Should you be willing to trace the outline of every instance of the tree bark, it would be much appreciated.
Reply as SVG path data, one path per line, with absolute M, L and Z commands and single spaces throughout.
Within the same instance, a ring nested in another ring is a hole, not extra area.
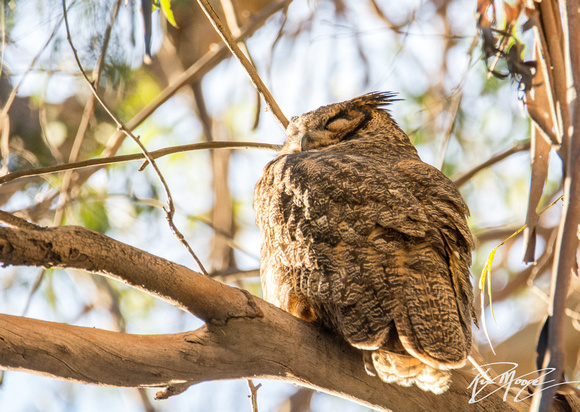
M 72 226 L 50 228 L 37 227 L 33 229 L 0 227 L 0 262 L 7 265 L 37 266 L 80 269 L 104 275 L 120 281 L 158 297 L 210 323 L 224 323 L 232 317 L 259 316 L 259 313 L 248 298 L 249 294 L 242 290 L 230 287 L 184 267 L 82 227 Z
M 61 324 L 0 314 L 0 367 L 83 383 L 124 387 L 154 387 L 167 388 L 157 396 L 165 397 L 182 392 L 189 386 L 203 381 L 227 379 L 262 378 L 281 380 L 340 396 L 379 410 L 413 411 L 422 410 L 490 411 L 523 411 L 529 408 L 529 399 L 515 403 L 513 393 L 508 393 L 504 401 L 505 390 L 490 384 L 477 395 L 480 402 L 469 404 L 473 391 L 468 387 L 476 375 L 467 370 L 453 371 L 451 388 L 443 396 L 425 392 L 414 386 L 409 388 L 386 384 L 365 372 L 361 352 L 315 325 L 306 323 L 246 292 L 220 283 L 183 267 L 81 227 L 34 228 L 29 224 L 14 228 L 0 227 L 0 261 L 4 265 L 22 265 L 84 269 L 117 279 L 161 298 L 205 320 L 207 324 L 198 330 L 172 335 L 134 335 Z

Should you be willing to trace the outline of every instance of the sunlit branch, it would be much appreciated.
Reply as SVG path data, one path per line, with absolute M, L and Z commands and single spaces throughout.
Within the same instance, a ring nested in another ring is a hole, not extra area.
M 32 230 L 37 230 L 41 228 L 41 227 L 27 221 L 4 211 L 0 210 L 0 222 L 10 227 L 15 228 L 25 229 Z
M 264 99 L 268 107 L 280 125 L 285 130 L 289 122 L 281 110 L 271 94 L 259 76 L 256 70 L 237 44 L 228 28 L 223 25 L 219 17 L 207 0 L 197 0 L 201 7 L 218 33 L 222 38 L 230 50 L 246 70 L 252 82 Z
M 234 38 L 239 38 L 241 33 L 238 19 L 236 14 L 236 10 L 232 0 L 220 0 L 225 16 L 226 22 Z M 254 120 L 252 127 L 252 130 L 256 130 L 259 124 L 261 107 L 260 93 L 256 90 L 256 108 Z M 256 66 L 245 41 L 240 41 L 241 47 L 248 58 L 252 66 Z
M 229 51 L 225 44 L 221 43 L 215 47 L 213 47 L 179 76 L 126 123 L 127 130 L 134 130 L 162 105 L 174 95 L 183 87 L 187 85 L 198 81 L 221 61 L 229 56 Z M 239 38 L 235 41 L 242 41 L 248 38 L 265 23 L 267 19 L 275 13 L 287 7 L 293 0 L 281 0 L 269 4 L 260 11 L 251 17 L 249 22 L 242 27 Z M 127 135 L 121 131 L 118 130 L 110 136 L 106 147 L 102 154 L 102 157 L 111 157 L 116 153 Z M 79 175 L 78 182 L 79 184 L 87 180 L 96 168 L 92 171 L 88 171 Z
M 250 392 L 250 397 L 252 408 L 252 412 L 258 412 L 257 393 L 258 389 L 262 386 L 262 384 L 254 385 L 252 379 L 248 379 L 247 381 L 249 386 Z
M 90 121 L 94 117 L 95 99 L 95 95 L 91 94 L 86 102 L 81 120 L 79 125 L 69 154 L 68 163 L 72 163 L 77 161 Z M 98 89 L 102 71 L 105 65 L 105 61 L 111 35 L 112 29 L 119 11 L 122 0 L 117 0 L 113 7 L 110 20 L 107 25 L 103 38 L 103 42 L 97 64 L 93 72 L 93 83 L 95 88 Z M 69 191 L 73 175 L 72 170 L 64 175 L 63 181 L 60 190 L 60 194 L 59 203 L 55 209 L 54 224 L 57 225 L 61 224 L 65 206 L 69 197 Z
M 93 167 L 100 167 L 113 164 L 146 159 L 143 153 L 131 154 L 92 159 L 61 165 L 44 167 L 13 172 L 0 177 L 0 185 L 20 178 L 44 175 L 62 172 L 69 170 L 74 170 Z M 217 141 L 215 142 L 209 142 L 197 143 L 168 147 L 148 152 L 150 156 L 155 159 L 168 155 L 177 153 L 207 149 L 259 149 L 273 151 L 280 151 L 281 145 L 256 142 L 235 142 Z
M 531 145 L 530 142 L 519 142 L 513 146 L 513 147 L 493 156 L 487 160 L 468 171 L 452 179 L 457 187 L 460 187 L 472 178 L 473 176 L 486 168 L 495 164 L 518 152 L 529 150 Z
M 580 47 L 577 40 L 580 35 L 580 2 L 576 0 L 565 0 L 563 4 L 563 31 L 568 42 L 563 44 L 560 36 L 551 39 L 554 44 L 550 51 L 551 56 L 558 47 L 565 47 L 557 57 L 563 57 L 564 63 L 560 68 L 554 67 L 555 76 L 561 73 L 555 84 L 561 107 L 562 120 L 564 127 L 562 144 L 566 157 L 561 158 L 564 164 L 564 204 L 555 251 L 555 259 L 552 272 L 551 299 L 551 319 L 549 325 L 547 346 L 544 358 L 544 367 L 554 368 L 561 373 L 564 369 L 565 361 L 564 334 L 564 322 L 567 309 L 568 295 L 572 273 L 577 268 L 578 228 L 580 221 L 580 153 L 580 106 L 578 96 L 580 92 Z M 531 410 L 547 411 L 551 408 L 556 388 L 542 377 L 539 392 L 534 395 Z M 551 13 L 559 12 L 557 4 Z M 572 107 L 574 112 L 568 113 L 568 107 Z M 565 69 L 572 72 L 565 75 Z M 571 78 L 571 84 L 566 81 Z M 553 5 L 551 1 L 547 5 Z
M 247 292 L 230 287 L 191 270 L 186 267 L 148 253 L 86 228 L 75 226 L 41 227 L 30 223 L 26 227 L 20 226 L 14 228 L 0 226 L 0 261 L 1 265 L 29 266 L 79 269 L 99 274 L 119 281 L 165 301 L 207 322 L 225 322 L 234 312 L 247 317 L 257 312 L 248 303 Z M 2 212 L 0 216 L 0 221 L 9 220 L 13 223 L 20 225 L 19 219 Z

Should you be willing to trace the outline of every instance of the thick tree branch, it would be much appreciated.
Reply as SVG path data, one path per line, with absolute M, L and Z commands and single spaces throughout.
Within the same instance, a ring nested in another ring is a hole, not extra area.
M 167 301 L 173 305 L 189 312 L 207 322 L 223 323 L 234 317 L 259 316 L 259 311 L 252 307 L 245 292 L 225 285 L 184 267 L 140 250 L 93 231 L 77 226 L 32 229 L 25 228 L 17 229 L 0 227 L 0 263 L 7 265 L 37 266 L 81 269 L 107 276 L 128 284 Z
M 387 385 L 364 371 L 361 352 L 315 326 L 302 321 L 243 291 L 220 283 L 183 267 L 81 227 L 64 226 L 54 228 L 0 227 L 0 263 L 5 264 L 85 269 L 117 279 L 159 297 L 206 320 L 206 325 L 196 331 L 172 335 L 140 336 L 65 325 L 0 314 L 0 367 L 85 383 L 129 387 L 169 387 L 161 397 L 184 390 L 189 385 L 208 380 L 250 378 L 258 377 L 282 380 L 341 396 L 378 409 L 404 411 L 429 410 L 486 411 L 491 410 L 522 411 L 527 409 L 529 402 L 513 402 L 513 393 L 504 398 L 503 388 L 484 399 L 484 395 L 497 388 L 491 385 L 477 395 L 478 403 L 468 404 L 473 392 L 468 387 L 474 377 L 470 371 L 453 371 L 452 387 L 443 395 L 434 395 L 414 387 L 406 388 L 396 385 Z
M 568 71 L 567 76 L 561 74 L 559 81 L 556 81 L 556 91 L 562 108 L 561 113 L 564 127 L 561 158 L 564 164 L 564 206 L 556 245 L 552 279 L 551 296 L 552 300 L 546 352 L 544 358 L 544 367 L 553 368 L 557 371 L 563 371 L 565 363 L 564 326 L 568 294 L 572 273 L 577 267 L 578 229 L 580 222 L 580 155 L 580 107 L 578 96 L 580 89 L 580 47 L 577 42 L 580 31 L 580 2 L 576 0 L 568 0 L 563 2 L 564 19 L 562 21 L 564 36 L 552 39 L 553 42 L 563 39 L 565 44 L 556 44 L 564 50 L 559 50 L 558 58 L 561 52 L 562 63 L 559 68 L 553 65 L 555 75 Z M 541 388 L 547 388 L 540 394 L 534 395 L 533 410 L 547 411 L 552 403 L 556 389 L 542 379 Z M 548 6 L 552 4 L 558 12 L 558 5 L 548 2 Z M 550 55 L 554 54 L 551 46 Z M 568 111 L 569 106 L 573 111 Z
M 574 116 L 573 131 L 570 141 L 570 149 L 568 153 L 567 172 L 564 182 L 564 206 L 556 246 L 556 257 L 553 269 L 551 319 L 549 327 L 548 344 L 544 363 L 546 367 L 553 368 L 557 371 L 563 371 L 565 362 L 564 333 L 564 324 L 568 292 L 573 271 L 577 268 L 578 228 L 580 224 L 580 168 L 580 105 L 576 100 Z M 547 411 L 551 404 L 556 388 L 551 388 L 548 383 L 542 382 L 542 387 L 548 387 L 542 394 L 539 406 L 539 411 Z M 535 402 L 539 401 L 539 397 L 535 397 Z
M 388 385 L 365 372 L 360 352 L 342 341 L 256 298 L 259 310 L 266 315 L 261 318 L 236 318 L 223 325 L 207 325 L 195 331 L 171 335 L 134 335 L 60 324 L 0 314 L 0 368 L 28 372 L 50 377 L 83 383 L 123 387 L 167 387 L 157 396 L 162 397 L 181 392 L 191 385 L 204 381 L 229 379 L 262 378 L 275 379 L 309 387 L 349 399 L 379 410 L 413 411 L 424 410 L 485 411 L 491 410 L 514 411 L 527 411 L 528 401 L 514 403 L 512 393 L 503 401 L 504 390 L 500 390 L 482 400 L 495 386 L 488 387 L 478 395 L 479 402 L 470 405 L 471 389 L 467 389 L 473 378 L 469 372 L 455 371 L 451 388 L 442 396 L 422 391 L 416 387 L 405 388 L 397 385 Z

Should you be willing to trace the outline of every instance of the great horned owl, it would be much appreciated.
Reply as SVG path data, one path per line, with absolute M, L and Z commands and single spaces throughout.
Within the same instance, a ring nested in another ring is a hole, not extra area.
M 468 209 L 455 185 L 437 169 L 422 162 L 416 149 L 385 108 L 394 100 L 394 93 L 372 93 L 344 102 L 325 106 L 292 119 L 287 129 L 287 140 L 280 154 L 267 165 L 256 187 L 254 204 L 261 233 L 261 277 L 265 299 L 302 319 L 319 322 L 342 337 L 353 346 L 363 350 L 364 365 L 370 374 L 378 374 L 383 381 L 408 386 L 414 383 L 421 388 L 440 394 L 449 387 L 450 369 L 463 367 L 471 349 L 471 323 L 475 320 L 469 270 L 473 240 L 466 221 Z

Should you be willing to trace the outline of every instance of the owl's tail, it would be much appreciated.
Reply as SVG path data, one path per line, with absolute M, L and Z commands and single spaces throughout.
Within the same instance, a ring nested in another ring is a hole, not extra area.
M 449 388 L 450 384 L 451 372 L 447 370 L 443 370 L 435 368 L 424 363 L 420 360 L 412 356 L 408 355 L 394 353 L 380 349 L 373 351 L 364 351 L 365 361 L 365 367 L 368 373 L 372 375 L 378 375 L 381 380 L 387 383 L 395 383 L 407 387 L 415 384 L 423 390 L 432 392 L 436 394 L 442 394 Z

